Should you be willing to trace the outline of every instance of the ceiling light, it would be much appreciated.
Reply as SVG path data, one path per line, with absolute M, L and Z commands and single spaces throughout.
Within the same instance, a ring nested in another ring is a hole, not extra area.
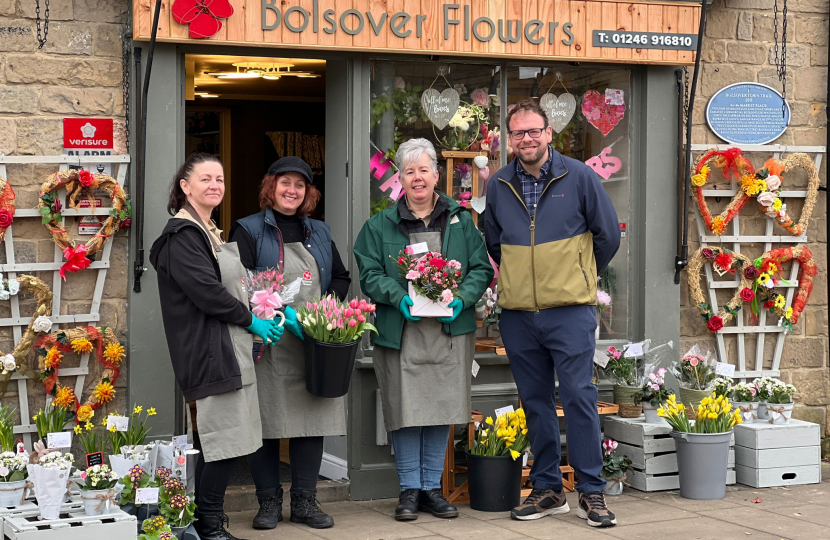
M 212 94 L 204 92 L 198 92 L 200 93 L 195 93 L 195 97 L 196 96 L 204 98 L 216 98 L 220 97 L 216 94 Z

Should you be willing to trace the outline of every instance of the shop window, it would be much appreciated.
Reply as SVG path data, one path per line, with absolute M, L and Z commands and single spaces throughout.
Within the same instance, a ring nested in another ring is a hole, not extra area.
M 521 67 L 507 67 L 507 113 L 512 105 L 527 98 L 536 98 L 547 112 L 554 130 L 552 144 L 558 152 L 591 165 L 598 174 L 615 207 L 623 236 L 618 253 L 599 277 L 598 287 L 600 300 L 611 303 L 602 309 L 599 317 L 600 340 L 628 340 L 629 296 L 629 249 L 627 236 L 623 234 L 629 220 L 630 194 L 630 132 L 629 127 L 630 109 L 630 71 L 623 69 L 561 66 L 541 67 Z M 509 137 L 504 142 L 508 161 L 512 159 Z

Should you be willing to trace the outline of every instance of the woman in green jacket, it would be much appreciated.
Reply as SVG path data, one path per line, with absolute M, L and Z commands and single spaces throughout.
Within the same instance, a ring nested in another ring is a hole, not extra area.
M 362 291 L 377 304 L 377 328 L 373 361 L 380 388 L 385 428 L 391 433 L 401 490 L 395 516 L 396 520 L 415 520 L 420 508 L 442 518 L 457 517 L 458 511 L 441 494 L 440 483 L 450 424 L 468 424 L 471 410 L 470 388 L 476 325 L 474 307 L 495 275 L 481 234 L 476 228 L 469 213 L 450 197 L 434 191 L 438 181 L 437 158 L 433 145 L 425 139 L 413 139 L 401 144 L 396 155 L 396 163 L 405 192 L 397 204 L 377 214 L 365 223 L 357 239 L 354 252 L 359 268 Z M 456 299 L 449 304 L 454 314 L 441 318 L 418 318 L 409 312 L 413 303 L 407 293 L 407 282 L 399 277 L 397 263 L 400 252 L 411 245 L 416 254 L 423 251 L 441 252 L 444 258 L 459 261 L 463 272 Z

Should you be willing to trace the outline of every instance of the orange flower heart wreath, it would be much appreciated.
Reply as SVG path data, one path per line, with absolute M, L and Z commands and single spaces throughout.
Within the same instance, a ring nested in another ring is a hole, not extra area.
M 726 226 L 742 209 L 749 201 L 751 197 L 740 189 L 724 210 L 717 216 L 713 217 L 709 209 L 703 194 L 703 187 L 708 181 L 710 173 L 709 163 L 722 170 L 724 177 L 734 176 L 739 180 L 744 177 L 754 175 L 754 168 L 747 158 L 742 155 L 742 150 L 735 148 L 731 148 L 724 151 L 710 150 L 696 161 L 694 171 L 691 180 L 695 199 L 704 221 L 709 230 L 719 236 L 725 231 Z
M 60 270 L 61 277 L 65 279 L 65 272 L 77 272 L 89 267 L 97 251 L 103 246 L 104 242 L 120 229 L 128 227 L 131 222 L 131 207 L 124 191 L 115 179 L 107 175 L 94 173 L 83 170 L 69 170 L 58 172 L 50 176 L 41 186 L 38 206 L 44 223 L 49 229 L 54 241 L 63 252 L 66 261 Z M 68 195 L 68 206 L 74 209 L 79 209 L 78 199 L 85 194 L 90 202 L 90 208 L 94 208 L 93 190 L 104 190 L 112 199 L 112 210 L 100 229 L 86 244 L 78 244 L 70 239 L 62 224 L 61 207 L 57 194 L 60 188 L 65 188 Z
M 15 194 L 11 185 L 2 178 L 0 178 L 0 242 L 2 242 L 5 236 L 6 231 L 12 223 L 15 212 L 15 207 L 14 203 L 15 199 Z

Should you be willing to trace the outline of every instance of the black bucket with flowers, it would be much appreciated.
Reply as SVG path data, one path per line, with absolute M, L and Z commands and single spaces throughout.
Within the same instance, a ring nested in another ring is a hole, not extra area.
M 468 462 L 470 506 L 475 510 L 491 512 L 499 512 L 508 511 L 519 505 L 521 492 L 523 455 L 529 444 L 526 417 L 522 408 L 496 416 L 495 422 L 490 416 L 477 428 L 472 448 L 467 455 Z
M 306 375 L 306 388 L 313 395 L 325 398 L 339 398 L 348 392 L 352 372 L 361 337 L 367 330 L 376 332 L 376 328 L 367 320 L 375 311 L 375 305 L 355 298 L 346 303 L 341 302 L 330 295 L 313 302 L 309 302 L 297 309 L 297 318 L 303 328 L 305 336 L 304 340 Z

